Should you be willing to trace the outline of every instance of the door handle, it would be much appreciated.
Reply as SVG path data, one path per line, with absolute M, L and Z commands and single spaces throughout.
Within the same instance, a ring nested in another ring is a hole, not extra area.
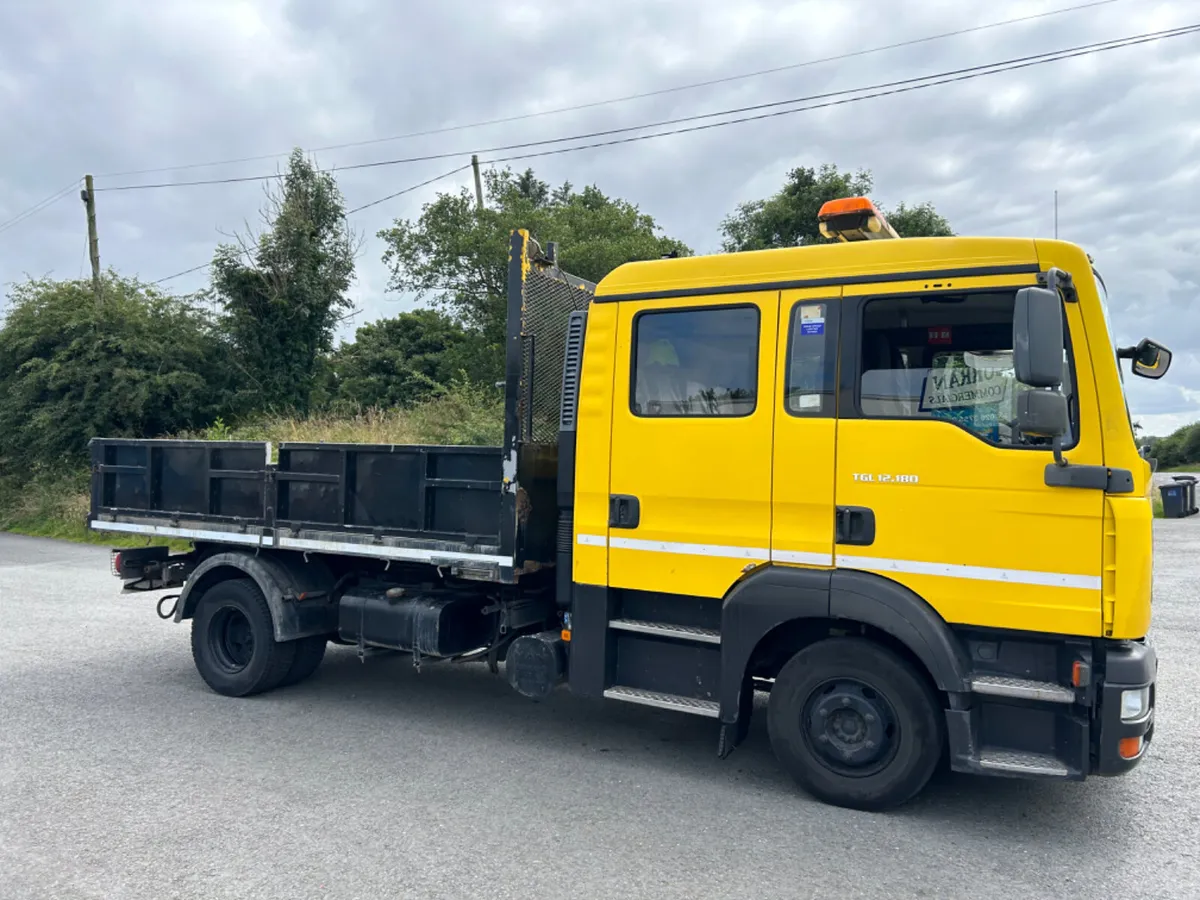
M 610 496 L 610 507 L 609 528 L 624 528 L 631 529 L 637 527 L 640 519 L 640 504 L 637 496 L 614 494 Z
M 873 543 L 875 535 L 875 516 L 873 510 L 863 507 L 837 506 L 835 510 L 835 540 L 836 544 L 853 545 L 869 545 Z

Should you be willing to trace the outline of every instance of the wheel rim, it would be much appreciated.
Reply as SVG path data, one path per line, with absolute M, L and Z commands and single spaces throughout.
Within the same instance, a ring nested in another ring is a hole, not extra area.
M 213 659 L 219 667 L 231 674 L 239 672 L 248 666 L 254 654 L 254 639 L 252 627 L 248 619 L 242 611 L 235 607 L 223 607 L 213 616 L 209 630 L 209 644 Z
M 806 742 L 816 758 L 827 768 L 839 774 L 854 777 L 864 777 L 877 773 L 889 764 L 897 752 L 899 741 L 899 724 L 892 704 L 877 688 L 853 678 L 838 678 L 823 682 L 810 693 L 803 707 L 801 727 Z

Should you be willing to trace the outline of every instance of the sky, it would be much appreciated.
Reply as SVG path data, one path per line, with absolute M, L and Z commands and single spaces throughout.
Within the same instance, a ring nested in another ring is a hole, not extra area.
M 451 158 L 343 171 L 338 177 L 349 208 L 367 203 L 467 164 L 472 151 L 895 81 L 1200 22 L 1196 0 L 1115 0 L 1027 21 L 930 40 L 924 38 L 1073 7 L 1087 0 L 845 0 L 839 3 L 775 0 L 504 0 L 438 0 L 98 0 L 84 8 L 74 0 L 6 0 L 0 7 L 0 292 L 27 277 L 77 278 L 88 273 L 85 215 L 77 184 L 85 171 L 96 176 L 101 265 L 151 281 L 205 264 L 217 243 L 255 223 L 264 196 L 262 181 L 115 191 L 125 185 L 258 176 L 278 171 L 291 147 L 302 146 L 327 168 L 446 152 Z M 1200 37 L 1196 34 L 916 91 L 705 131 L 520 161 L 549 183 L 591 184 L 634 203 L 699 253 L 719 250 L 721 220 L 741 202 L 774 194 L 793 167 L 829 164 L 872 172 L 877 202 L 932 202 L 959 234 L 1052 237 L 1058 191 L 1058 234 L 1091 252 L 1107 284 L 1116 339 L 1125 345 L 1148 335 L 1173 348 L 1174 366 L 1162 382 L 1126 377 L 1130 409 L 1148 434 L 1164 434 L 1200 416 L 1200 224 Z M 389 293 L 378 232 L 397 218 L 415 218 L 436 193 L 470 186 L 469 169 L 351 217 L 364 242 L 353 292 L 361 323 L 412 308 L 413 298 Z M 205 270 L 163 283 L 181 294 L 207 286 Z M 780 67 L 785 70 L 681 91 L 667 89 Z M 554 110 L 652 92 L 654 96 L 563 112 Z M 60 190 L 63 196 L 15 224 L 4 224 Z

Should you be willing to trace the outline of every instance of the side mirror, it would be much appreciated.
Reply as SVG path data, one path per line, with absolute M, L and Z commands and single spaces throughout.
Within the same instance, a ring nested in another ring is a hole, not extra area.
M 1062 384 L 1064 339 L 1062 315 L 1062 302 L 1057 291 L 1044 288 L 1031 287 L 1018 290 L 1015 300 L 1013 332 L 1013 360 L 1016 380 L 1023 384 L 1037 388 L 1057 388 Z
M 1060 438 L 1066 435 L 1070 428 L 1068 401 L 1061 392 L 1054 390 L 1024 390 L 1017 394 L 1017 425 L 1023 435 L 1048 439 Z
M 1152 379 L 1158 379 L 1164 376 L 1169 368 L 1172 360 L 1172 354 L 1169 349 L 1149 339 L 1142 339 L 1134 350 L 1132 361 L 1132 372 L 1140 376 Z

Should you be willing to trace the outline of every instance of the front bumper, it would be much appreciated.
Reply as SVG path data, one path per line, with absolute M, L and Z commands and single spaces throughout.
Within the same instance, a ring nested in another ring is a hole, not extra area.
M 1155 707 L 1155 685 L 1157 670 L 1157 658 L 1154 649 L 1147 644 L 1136 642 L 1121 642 L 1107 646 L 1105 654 L 1105 679 L 1098 685 L 1100 693 L 1096 719 L 1093 772 L 1098 775 L 1107 776 L 1124 774 L 1134 768 L 1147 754 L 1153 735 Z M 1134 721 L 1123 721 L 1121 715 L 1121 699 L 1123 691 L 1149 688 L 1149 706 L 1145 715 Z M 1123 741 L 1140 738 L 1140 747 L 1135 755 L 1130 756 L 1128 746 L 1122 754 Z

